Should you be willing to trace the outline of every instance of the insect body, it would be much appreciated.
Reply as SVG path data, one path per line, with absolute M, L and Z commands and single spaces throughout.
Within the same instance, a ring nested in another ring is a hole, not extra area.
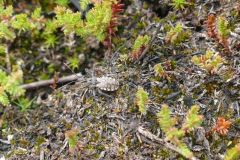
M 97 87 L 102 90 L 105 91 L 116 91 L 119 87 L 119 83 L 116 79 L 111 77 L 104 76 L 96 79 L 97 81 L 96 87 Z

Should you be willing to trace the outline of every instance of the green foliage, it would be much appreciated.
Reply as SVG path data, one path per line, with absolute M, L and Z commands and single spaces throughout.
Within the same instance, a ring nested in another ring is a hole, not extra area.
M 0 39 L 13 40 L 15 37 L 15 33 L 9 29 L 9 28 L 5 23 L 1 22 L 0 23 Z
M 179 142 L 178 147 L 180 150 L 183 156 L 189 158 L 189 160 L 192 156 L 193 158 L 193 153 L 189 150 L 188 146 L 184 143 L 180 143 Z
M 35 9 L 31 15 L 31 23 L 32 29 L 35 29 L 40 30 L 42 27 L 43 29 L 43 27 L 45 23 L 44 18 L 41 14 L 42 11 L 40 7 L 39 7 Z
M 72 70 L 80 68 L 79 67 L 79 59 L 77 55 L 76 54 L 72 57 L 70 57 L 68 58 L 69 66 Z
M 57 37 L 53 34 L 48 34 L 50 35 L 47 35 L 43 38 L 45 38 L 45 44 L 47 48 L 52 47 L 54 47 L 56 45 L 57 41 Z
M 149 98 L 148 97 L 148 93 L 145 91 L 144 90 L 142 87 L 138 87 L 138 90 L 136 94 L 136 103 L 139 108 L 139 112 L 140 110 L 141 114 L 146 115 L 147 111 L 146 106 Z
M 9 75 L 7 75 L 4 71 L 0 70 L 0 103 L 5 106 L 7 106 L 9 104 L 9 100 L 7 94 L 5 93 L 7 93 L 14 98 L 16 98 L 24 94 L 25 91 L 20 87 L 20 83 L 22 82 L 22 72 L 19 67 L 15 67 L 15 70 Z
M 70 130 L 65 133 L 65 136 L 68 140 L 70 154 L 71 152 L 72 154 L 77 146 L 78 140 L 79 139 L 78 135 L 79 131 L 76 129 L 72 129 Z
M 104 2 L 102 3 L 97 3 L 94 8 L 90 10 L 86 16 L 86 33 L 89 34 L 96 36 L 96 38 L 100 41 L 104 41 L 107 35 L 107 30 L 110 24 L 111 18 L 112 18 L 112 14 L 111 3 Z
M 223 58 L 219 55 L 218 54 L 214 54 L 212 51 L 208 50 L 207 50 L 205 54 L 206 55 L 202 55 L 198 57 L 199 56 L 193 56 L 192 58 L 192 62 L 196 65 L 207 71 L 212 74 L 216 72 L 218 69 L 224 62 Z
M 20 109 L 23 113 L 24 112 L 29 108 L 30 108 L 30 107 L 32 104 L 34 99 L 30 100 L 26 98 L 22 97 L 20 97 L 17 102 L 16 104 Z
M 5 8 L 2 6 L 0 6 L 0 18 L 1 20 L 5 20 L 12 16 L 13 12 L 13 7 L 12 6 L 8 6 Z
M 3 106 L 7 106 L 10 102 L 7 95 L 4 91 L 4 89 L 1 85 L 0 88 L 0 102 Z
M 169 32 L 168 30 L 166 37 L 165 36 L 166 42 L 168 42 L 172 44 L 177 45 L 189 38 L 190 34 L 190 32 L 188 31 L 184 31 L 183 28 L 182 24 L 178 23 L 176 26 L 171 28 Z
M 55 0 L 55 3 L 62 6 L 67 6 L 69 2 L 69 0 Z
M 224 160 L 238 160 L 240 157 L 240 144 L 238 144 L 236 145 L 230 149 L 228 150 L 227 151 L 226 156 L 225 154 Z
M 61 27 L 65 35 L 68 35 L 72 33 L 73 32 L 75 32 L 80 35 L 82 34 L 83 24 L 83 22 L 81 18 L 81 13 L 79 12 L 73 13 L 71 10 L 64 7 L 61 7 L 59 6 L 55 8 L 56 17 L 56 21 L 55 24 L 59 27 Z
M 4 55 L 6 50 L 6 46 L 4 45 L 0 45 L 0 55 Z
M 44 35 L 46 35 L 53 34 L 56 30 L 58 26 L 57 27 L 56 20 L 51 20 L 53 21 L 49 20 L 46 22 L 45 30 L 44 31 Z
M 185 143 L 183 143 L 182 139 L 185 135 L 186 131 L 191 131 L 195 128 L 199 126 L 202 122 L 202 116 L 198 115 L 198 110 L 199 110 L 198 106 L 192 106 L 192 107 L 188 112 L 184 122 L 181 128 L 179 129 L 175 127 L 176 123 L 176 119 L 171 117 L 171 112 L 168 106 L 164 104 L 162 107 L 161 111 L 158 113 L 157 112 L 158 121 L 160 125 L 161 128 L 166 135 L 166 139 L 170 141 L 175 145 L 177 146 L 181 153 L 184 157 L 189 158 L 193 157 L 193 155 L 191 151 L 190 151 Z
M 41 44 L 45 44 L 46 47 L 55 47 L 58 41 L 59 34 L 58 29 L 61 29 L 66 36 L 70 35 L 75 34 L 84 38 L 88 36 L 95 36 L 100 41 L 104 41 L 108 33 L 108 31 L 112 17 L 112 4 L 117 2 L 113 0 L 104 1 L 100 3 L 95 3 L 95 5 L 86 15 L 86 20 L 84 21 L 80 18 L 82 17 L 80 12 L 74 12 L 64 6 L 68 5 L 68 0 L 56 0 L 48 3 L 52 4 L 56 3 L 62 6 L 57 6 L 54 10 L 56 16 L 50 19 L 47 18 L 42 15 L 42 8 L 37 8 L 31 13 L 14 13 L 12 5 L 6 7 L 0 6 L 0 42 L 3 42 L 0 46 L 0 54 L 8 56 L 9 54 L 5 54 L 7 47 L 13 42 L 16 37 L 20 37 L 23 32 L 25 33 L 28 32 L 39 41 L 45 41 Z M 3 78 L 0 84 L 1 89 L 0 97 L 2 104 L 6 106 L 9 102 L 8 96 L 15 98 L 23 95 L 24 91 L 19 86 L 21 82 L 13 78 L 17 73 L 13 71 L 11 75 L 2 74 Z M 72 69 L 78 68 L 78 58 L 74 57 L 69 59 L 70 65 Z M 8 59 L 13 57 L 13 55 L 10 55 L 12 57 L 5 57 Z M 51 67 L 51 63 L 48 67 L 49 68 Z M 1 73 L 5 73 L 2 70 Z M 85 0 L 85 4 L 87 1 Z M 51 72 L 50 68 L 49 72 Z
M 220 16 L 221 17 L 218 17 L 217 21 L 217 25 L 216 25 L 218 33 L 218 35 L 222 38 L 227 38 L 230 32 L 229 25 L 228 21 L 224 17 Z
M 197 105 L 193 105 L 195 106 L 192 106 L 190 110 L 188 112 L 186 116 L 185 121 L 183 125 L 183 130 L 190 131 L 191 131 L 195 128 L 200 126 L 202 122 L 203 117 L 200 115 L 198 115 L 199 107 Z
M 159 63 L 154 66 L 155 75 L 162 77 L 165 75 L 165 72 L 161 64 Z
M 80 0 L 80 5 L 82 10 L 86 10 L 86 9 L 88 5 L 91 1 L 92 0 Z
M 188 5 L 189 5 L 188 1 L 187 3 L 186 0 L 172 0 L 172 1 L 171 5 L 177 10 L 182 10 Z
M 184 131 L 176 128 L 174 127 L 171 128 L 168 128 L 167 132 L 165 133 L 166 135 L 166 140 L 172 141 L 173 142 L 178 145 L 182 143 L 178 140 L 181 139 L 184 135 Z
M 176 121 L 173 117 L 172 119 L 170 114 L 171 112 L 168 106 L 164 104 L 162 107 L 160 112 L 158 112 L 157 117 L 158 117 L 158 121 L 161 127 L 161 128 L 165 133 L 168 132 L 169 128 L 175 127 L 174 126 L 176 122 Z
M 145 36 L 138 36 L 134 43 L 132 51 L 135 52 L 136 52 L 143 46 L 145 46 L 145 48 L 148 44 L 150 40 L 150 37 L 147 35 L 143 35 Z
M 35 9 L 32 14 L 31 17 L 33 20 L 37 20 L 41 18 L 42 17 L 41 14 L 41 8 L 39 7 Z
M 41 29 L 43 29 L 42 35 L 47 41 L 48 46 L 54 46 L 53 43 L 55 39 L 53 35 L 49 36 L 49 34 L 54 34 L 57 28 L 61 28 L 65 35 L 68 35 L 75 32 L 78 36 L 86 37 L 90 35 L 96 36 L 99 41 L 103 41 L 106 38 L 109 25 L 112 18 L 112 4 L 115 1 L 108 0 L 110 1 L 105 1 L 101 3 L 96 3 L 94 7 L 86 14 L 86 19 L 85 23 L 81 18 L 81 12 L 74 12 L 64 6 L 69 2 L 66 0 L 57 0 L 56 3 L 61 4 L 61 6 L 57 6 L 54 10 L 56 14 L 55 18 L 48 20 L 41 16 L 41 8 L 36 8 L 31 15 L 26 14 L 24 13 L 13 15 L 13 8 L 10 6 L 6 8 L 0 6 L 0 19 L 2 20 L 0 24 L 0 39 L 14 40 L 15 36 L 13 29 L 26 32 L 26 31 L 30 31 L 34 29 L 38 31 Z M 87 0 L 80 2 L 87 4 Z
M 15 29 L 22 30 L 22 31 L 26 31 L 32 29 L 33 27 L 28 18 L 27 14 L 20 14 L 16 15 L 12 20 L 11 18 L 11 23 L 10 21 L 12 27 Z
M 69 147 L 71 148 L 75 148 L 75 147 L 77 144 L 77 136 L 73 136 L 69 137 Z

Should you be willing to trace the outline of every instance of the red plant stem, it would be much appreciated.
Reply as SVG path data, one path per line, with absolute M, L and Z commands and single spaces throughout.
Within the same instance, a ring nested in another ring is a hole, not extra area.
M 119 14 L 123 12 L 124 11 L 123 6 L 124 8 L 124 4 L 119 3 L 117 4 L 112 4 L 112 15 L 110 23 L 108 27 L 108 28 L 107 32 L 108 31 L 107 35 L 108 34 L 104 42 L 104 44 L 107 48 L 108 46 L 108 56 L 107 54 L 108 58 L 111 54 L 112 52 L 112 36 L 115 36 L 116 28 L 116 27 L 119 23 L 117 22 L 119 18 Z

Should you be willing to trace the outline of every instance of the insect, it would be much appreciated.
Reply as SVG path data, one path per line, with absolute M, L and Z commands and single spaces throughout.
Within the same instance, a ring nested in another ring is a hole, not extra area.
M 115 74 L 104 74 L 101 76 L 96 77 L 95 74 L 95 69 L 89 70 L 90 69 L 86 69 L 86 76 L 82 76 L 75 75 L 77 79 L 75 81 L 77 85 L 76 87 L 75 85 L 76 93 L 80 91 L 81 93 L 82 91 L 81 96 L 84 97 L 88 95 L 91 95 L 96 96 L 96 91 L 100 94 L 106 96 L 106 97 L 110 97 L 113 98 L 111 96 L 101 91 L 109 92 L 113 92 L 119 89 L 120 85 L 118 78 L 113 78 L 117 75 Z M 96 71 L 101 72 L 102 72 L 101 69 Z M 66 66 L 69 68 L 67 65 Z
M 119 81 L 116 79 L 111 77 L 105 76 L 101 76 L 103 77 L 96 78 L 97 82 L 96 87 L 104 91 L 116 91 L 119 87 Z

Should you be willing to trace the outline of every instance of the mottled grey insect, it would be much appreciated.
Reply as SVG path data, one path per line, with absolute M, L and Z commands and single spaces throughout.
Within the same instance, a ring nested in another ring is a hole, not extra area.
M 96 87 L 104 91 L 116 91 L 119 87 L 119 81 L 116 79 L 111 77 L 105 76 L 97 78 L 96 77 L 97 82 Z

